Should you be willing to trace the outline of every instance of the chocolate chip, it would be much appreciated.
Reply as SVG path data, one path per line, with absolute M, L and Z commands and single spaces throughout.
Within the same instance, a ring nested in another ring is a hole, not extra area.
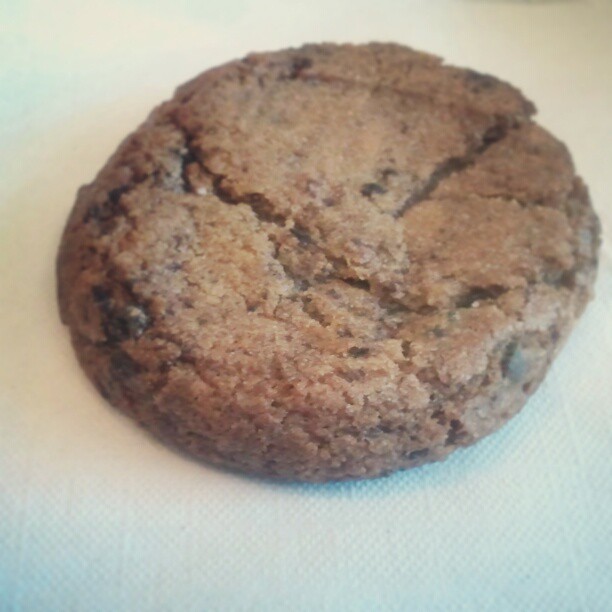
M 126 322 L 123 317 L 114 315 L 113 313 L 109 313 L 109 315 L 103 318 L 102 326 L 105 336 L 109 342 L 120 342 L 128 338 L 129 338 L 129 330 Z
M 450 426 L 445 443 L 445 446 L 454 445 L 462 438 L 467 435 L 465 431 L 461 422 L 457 419 L 450 420 Z
M 346 370 L 348 371 L 339 372 L 339 376 L 348 382 L 354 382 L 359 380 L 363 380 L 365 377 L 365 373 L 361 370 Z
M 522 380 L 527 372 L 528 366 L 527 362 L 525 359 L 523 352 L 518 343 L 513 341 L 508 344 L 502 357 L 501 364 L 501 368 L 503 376 L 516 383 Z
M 576 274 L 575 270 L 565 270 L 560 276 L 558 282 L 558 286 L 563 287 L 567 289 L 574 290 L 576 285 Z
M 92 286 L 91 291 L 94 302 L 98 305 L 110 302 L 111 298 L 110 294 L 107 289 L 103 287 L 98 285 L 99 286 Z
M 305 245 L 313 243 L 311 236 L 306 230 L 301 228 L 295 225 L 290 231 L 298 240 L 301 244 Z
M 426 457 L 429 453 L 429 449 L 427 448 L 423 448 L 425 449 L 420 449 L 409 453 L 408 458 L 410 460 L 414 460 Z
M 148 327 L 150 323 L 149 317 L 142 307 L 135 305 L 129 305 L 120 310 L 112 309 L 112 302 L 103 302 L 99 304 L 102 312 L 102 326 L 105 334 L 109 342 L 121 342 L 128 339 L 136 339 L 141 336 Z
M 130 190 L 130 186 L 125 185 L 113 189 L 108 192 L 107 199 L 103 204 L 94 204 L 90 206 L 83 218 L 84 223 L 94 220 L 102 224 L 102 229 L 103 233 L 109 232 L 112 228 L 110 222 L 117 216 L 124 213 L 125 211 L 120 202 L 121 196 Z
M 371 198 L 375 194 L 383 194 L 387 192 L 386 188 L 381 185 L 377 183 L 365 183 L 361 188 L 361 194 L 366 197 Z
M 292 79 L 298 78 L 303 71 L 309 68 L 313 65 L 313 61 L 310 58 L 302 56 L 297 56 L 291 61 L 289 74 L 287 74 L 285 78 Z
M 497 85 L 498 81 L 496 78 L 490 75 L 467 69 L 465 72 L 465 79 L 475 92 L 476 91 L 491 89 Z
M 369 349 L 364 347 L 351 347 L 348 351 L 348 355 L 355 358 L 361 357 L 365 356 L 369 354 Z
M 355 279 L 349 278 L 347 279 L 343 279 L 346 284 L 365 291 L 370 292 L 370 285 L 369 281 L 361 279 Z
M 129 191 L 130 187 L 126 185 L 124 185 L 113 189 L 109 191 L 108 196 L 108 201 L 114 206 L 118 205 L 122 195 Z
M 488 128 L 485 132 L 482 138 L 482 142 L 481 146 L 477 149 L 477 153 L 481 153 L 485 151 L 488 147 L 502 139 L 508 131 L 507 125 L 503 123 L 497 123 Z
M 502 285 L 489 285 L 491 286 L 475 287 L 470 287 L 467 292 L 457 298 L 456 305 L 459 308 L 464 308 L 471 307 L 475 302 L 497 298 L 507 291 Z

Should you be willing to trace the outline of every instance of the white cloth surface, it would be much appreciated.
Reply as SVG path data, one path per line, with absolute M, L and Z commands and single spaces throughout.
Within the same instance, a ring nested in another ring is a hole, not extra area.
M 594 610 L 612 610 L 612 167 L 612 4 L 606 0 L 551 2 L 452 0 L 356 0 L 295 2 L 116 0 L 0 1 L 0 610 L 4 611 L 397 610 Z M 538 105 L 540 121 L 569 145 L 604 225 L 605 240 L 595 299 L 537 393 L 518 417 L 495 435 L 439 464 L 373 481 L 325 485 L 283 485 L 221 472 L 166 449 L 105 403 L 82 375 L 56 311 L 53 262 L 60 233 L 78 186 L 90 180 L 124 136 L 182 81 L 209 67 L 254 50 L 274 49 L 318 40 L 345 41 L 393 40 L 444 56 L 449 62 L 496 74 L 520 86 Z

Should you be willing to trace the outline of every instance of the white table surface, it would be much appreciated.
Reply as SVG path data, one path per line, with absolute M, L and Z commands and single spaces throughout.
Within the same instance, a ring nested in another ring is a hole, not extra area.
M 0 610 L 44 611 L 235 610 L 612 610 L 612 159 L 612 3 L 607 1 L 365 0 L 286 2 L 163 0 L 54 1 L 0 0 Z M 274 484 L 217 471 L 166 449 L 104 403 L 79 370 L 55 307 L 53 265 L 60 232 L 78 186 L 90 180 L 124 135 L 178 84 L 205 68 L 253 51 L 320 41 L 394 40 L 444 56 L 448 61 L 501 76 L 520 86 L 538 105 L 540 122 L 568 144 L 603 221 L 605 240 L 596 296 L 541 388 L 518 417 L 497 434 L 439 464 L 376 481 L 319 486 Z

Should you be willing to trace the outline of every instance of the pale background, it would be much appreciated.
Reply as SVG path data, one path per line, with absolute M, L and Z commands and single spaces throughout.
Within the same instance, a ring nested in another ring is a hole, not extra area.
M 110 0 L 106 2 L 0 0 L 0 609 L 29 611 L 388 610 L 612 611 L 612 156 L 612 3 L 605 0 L 545 2 L 467 0 L 285 1 Z M 254 50 L 272 49 L 312 41 L 394 40 L 445 56 L 451 62 L 496 74 L 517 84 L 539 105 L 541 122 L 569 144 L 603 221 L 606 238 L 595 300 L 542 386 L 519 417 L 499 433 L 441 464 L 371 482 L 321 486 L 283 485 L 244 478 L 205 467 L 165 449 L 105 404 L 79 371 L 55 307 L 53 261 L 62 226 L 79 185 L 91 179 L 122 137 L 177 85 L 203 69 Z

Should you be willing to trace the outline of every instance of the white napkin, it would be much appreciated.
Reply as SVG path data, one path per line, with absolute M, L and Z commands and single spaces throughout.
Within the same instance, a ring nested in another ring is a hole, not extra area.
M 612 130 L 612 5 L 607 1 L 544 3 L 391 0 L 290 3 L 233 1 L 215 2 L 113 0 L 99 5 L 66 0 L 50 2 L 1 3 L 0 39 L 0 610 L 34 611 L 247 610 L 612 610 L 612 204 L 610 157 Z M 54 258 L 60 232 L 78 186 L 91 178 L 119 142 L 177 84 L 209 66 L 256 49 L 270 49 L 321 39 L 341 41 L 394 40 L 446 56 L 449 61 L 496 74 L 520 85 L 539 106 L 541 122 L 569 144 L 604 224 L 605 238 L 596 296 L 539 391 L 518 417 L 498 433 L 442 463 L 375 481 L 327 485 L 281 485 L 217 471 L 165 448 L 107 405 L 81 374 L 57 315 L 54 291 Z

